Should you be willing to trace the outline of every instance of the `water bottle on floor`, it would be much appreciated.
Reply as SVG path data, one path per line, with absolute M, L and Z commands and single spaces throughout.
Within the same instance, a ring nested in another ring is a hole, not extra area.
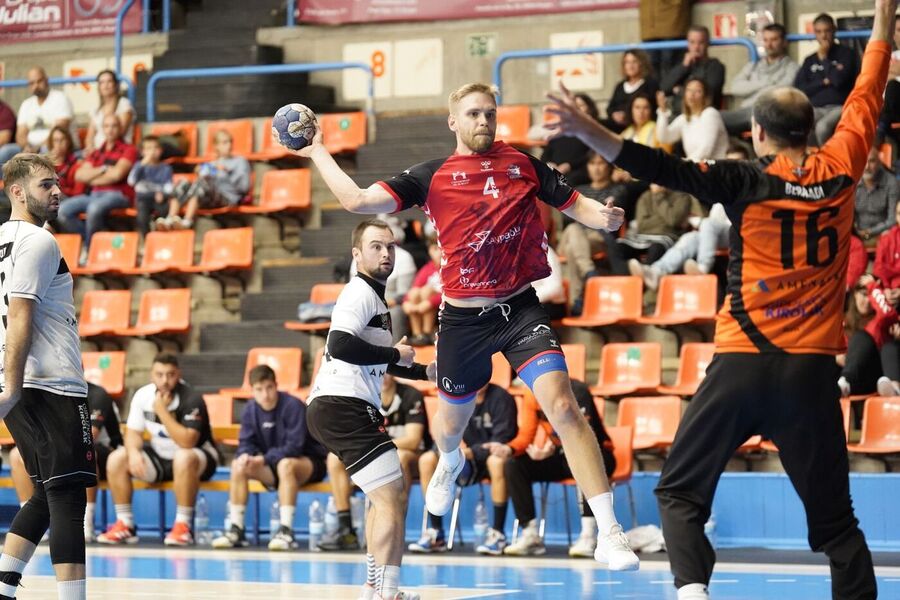
M 711 513 L 709 518 L 704 527 L 704 533 L 709 541 L 714 550 L 717 546 L 717 539 L 716 524 L 715 515 Z
M 484 501 L 480 498 L 476 504 L 475 511 L 474 529 L 475 539 L 475 545 L 479 544 L 484 541 L 488 527 L 488 517 Z
M 314 500 L 310 505 L 309 512 L 309 551 L 319 551 L 318 544 L 324 532 L 324 513 L 321 504 L 318 500 Z
M 200 494 L 197 500 L 195 510 L 195 519 L 196 539 L 197 545 L 209 545 L 211 542 L 211 533 L 209 527 L 209 519 L 208 504 L 204 495 Z
M 272 504 L 270 510 L 270 519 L 269 523 L 270 535 L 270 539 L 274 538 L 278 531 L 280 527 L 280 509 L 279 504 L 276 499 Z
M 351 497 L 351 516 L 353 529 L 355 530 L 361 547 L 365 547 L 365 499 L 355 495 Z
M 336 507 L 333 496 L 330 496 L 328 500 L 324 518 L 324 527 L 325 533 L 330 535 L 335 533 L 338 529 L 339 525 Z

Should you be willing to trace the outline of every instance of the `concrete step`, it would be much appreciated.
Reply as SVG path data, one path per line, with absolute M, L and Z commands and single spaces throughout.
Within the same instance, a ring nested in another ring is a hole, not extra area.
M 310 350 L 310 335 L 304 332 L 291 331 L 284 328 L 284 320 L 259 320 L 234 323 L 207 324 L 202 328 L 200 338 L 200 347 L 203 352 L 230 352 L 246 354 L 249 350 L 255 347 L 300 347 L 307 355 Z

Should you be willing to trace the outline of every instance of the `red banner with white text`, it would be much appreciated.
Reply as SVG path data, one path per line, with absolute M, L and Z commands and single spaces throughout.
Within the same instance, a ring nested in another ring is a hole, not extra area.
M 51 39 L 111 35 L 115 29 L 116 16 L 127 0 L 0 0 L 0 44 L 15 42 L 28 42 Z M 124 19 L 123 28 L 124 33 L 135 33 L 141 31 L 142 17 L 142 9 L 140 0 L 136 0 Z
M 443 0 L 439 2 L 434 0 L 302 0 L 299 4 L 298 21 L 312 24 L 338 24 L 395 21 L 414 21 L 508 17 L 619 8 L 630 8 L 638 6 L 637 0 Z

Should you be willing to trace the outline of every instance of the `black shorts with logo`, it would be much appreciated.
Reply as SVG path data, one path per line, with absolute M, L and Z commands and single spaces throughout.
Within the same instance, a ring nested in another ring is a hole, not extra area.
M 68 487 L 92 487 L 97 485 L 96 460 L 91 428 L 90 412 L 86 398 L 61 395 L 44 390 L 25 387 L 22 392 L 21 398 L 6 417 L 5 422 L 19 450 L 27 472 L 35 482 L 43 484 L 45 489 Z
M 379 456 L 396 448 L 384 425 L 384 418 L 378 409 L 370 403 L 358 398 L 338 396 L 317 396 L 309 405 L 306 412 L 308 428 L 311 434 L 331 452 L 338 456 L 351 476 L 358 472 Z
M 153 483 L 158 483 L 172 481 L 174 477 L 173 468 L 173 460 L 160 457 L 153 448 L 150 442 L 145 442 L 143 446 L 142 451 L 146 454 L 156 471 L 157 476 Z M 200 474 L 200 481 L 207 481 L 211 479 L 215 472 L 218 465 L 218 457 L 204 448 L 199 447 L 194 449 L 201 451 L 206 457 L 206 464 L 204 469 Z
M 492 373 L 492 355 L 499 351 L 519 374 L 540 355 L 557 355 L 562 359 L 562 352 L 557 334 L 551 327 L 549 317 L 532 287 L 499 304 L 491 305 L 490 309 L 456 307 L 445 302 L 440 312 L 437 342 L 437 383 L 442 397 L 453 403 L 455 398 L 465 403 L 482 387 L 490 381 Z M 553 370 L 564 370 L 564 360 L 560 360 L 562 367 Z

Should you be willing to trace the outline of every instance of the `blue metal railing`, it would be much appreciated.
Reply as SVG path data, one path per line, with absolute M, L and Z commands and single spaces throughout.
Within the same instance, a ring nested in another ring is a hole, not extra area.
M 296 0 L 287 0 L 286 9 L 286 27 L 295 27 L 295 10 Z
M 116 17 L 116 21 L 114 39 L 115 72 L 119 74 L 122 72 L 122 55 L 123 33 L 123 25 L 125 16 L 128 11 L 134 4 L 134 0 L 126 0 Z
M 54 77 L 48 79 L 49 85 L 78 84 L 81 83 L 92 83 L 96 82 L 97 74 L 74 77 Z M 127 85 L 127 95 L 133 106 L 136 98 L 136 91 L 135 86 L 131 79 L 123 74 L 118 73 L 119 80 Z M 0 81 L 0 88 L 4 88 L 27 87 L 28 81 L 24 79 L 19 79 L 15 80 L 6 80 Z
M 360 69 L 368 74 L 366 109 L 369 139 L 374 140 L 375 129 L 374 96 L 374 77 L 370 66 L 363 63 L 351 62 L 336 62 L 334 63 L 315 63 L 245 66 L 223 67 L 192 69 L 179 69 L 155 72 L 148 80 L 146 93 L 147 113 L 147 122 L 153 122 L 156 118 L 156 85 L 159 81 L 168 79 L 211 78 L 232 76 L 282 74 L 333 70 Z
M 836 32 L 836 37 L 839 39 L 846 39 L 863 38 L 868 39 L 871 35 L 871 30 L 860 30 L 856 31 L 840 31 Z M 788 34 L 786 38 L 789 42 L 804 41 L 814 40 L 816 39 L 814 34 Z
M 539 58 L 562 55 L 623 52 L 632 49 L 657 50 L 686 48 L 688 43 L 684 40 L 675 40 L 671 41 L 663 41 L 645 42 L 630 44 L 616 44 L 601 46 L 564 49 L 541 49 L 512 51 L 503 53 L 495 60 L 493 71 L 493 80 L 499 91 L 497 99 L 498 104 L 502 102 L 502 81 L 501 70 L 504 63 L 509 60 L 532 58 Z M 756 62 L 759 58 L 758 50 L 753 42 L 747 38 L 726 38 L 722 39 L 711 40 L 711 46 L 744 46 L 747 50 L 751 61 Z
M 143 11 L 142 18 L 142 33 L 149 33 L 151 25 L 150 21 L 151 17 L 151 0 L 142 0 Z M 162 0 L 162 31 L 167 33 L 170 29 L 171 10 L 170 9 L 170 0 Z

